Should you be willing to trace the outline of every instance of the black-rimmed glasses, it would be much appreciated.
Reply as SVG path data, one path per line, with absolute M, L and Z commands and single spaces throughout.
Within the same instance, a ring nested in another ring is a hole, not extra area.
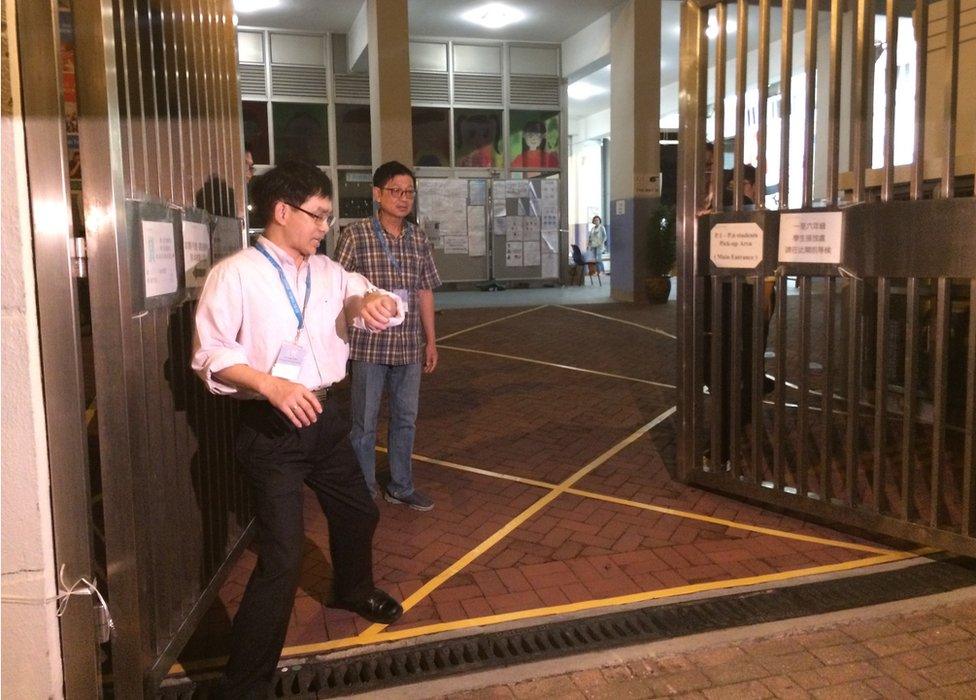
M 328 227 L 331 227 L 335 221 L 335 217 L 334 213 L 331 213 L 323 215 L 314 213 L 299 206 L 285 202 L 292 208 L 302 212 L 309 216 L 320 226 L 324 224 Z
M 391 193 L 392 196 L 396 199 L 404 198 L 410 200 L 414 199 L 416 195 L 416 190 L 412 189 L 403 189 L 396 187 L 383 187 L 382 189 Z

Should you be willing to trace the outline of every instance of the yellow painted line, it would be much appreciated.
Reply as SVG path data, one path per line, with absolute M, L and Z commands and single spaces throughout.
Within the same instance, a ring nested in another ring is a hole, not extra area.
M 592 499 L 707 523 L 720 525 L 725 527 L 788 539 L 877 554 L 890 554 L 893 550 L 872 546 L 754 525 L 746 524 L 687 511 L 665 507 L 617 497 L 577 488 L 567 488 L 566 493 Z M 554 483 L 530 479 L 413 454 L 411 458 L 415 461 L 448 467 L 456 470 L 529 485 L 547 489 L 554 489 L 559 487 Z M 386 452 L 386 448 L 377 447 L 377 451 Z
M 500 614 L 433 624 L 389 632 L 379 632 L 368 637 L 364 635 L 318 643 L 288 647 L 283 650 L 282 656 L 302 656 L 338 649 L 406 639 L 444 632 L 455 631 L 539 617 L 574 613 L 597 608 L 632 604 L 729 588 L 743 587 L 870 567 L 917 557 L 931 552 L 930 548 L 908 552 L 893 552 L 830 565 L 824 565 L 762 575 L 701 583 L 547 607 L 529 609 Z
M 93 399 L 90 405 L 87 407 L 85 415 L 85 421 L 86 427 L 90 424 L 95 415 L 96 411 L 96 399 Z
M 617 318 L 603 314 L 572 307 L 559 305 L 555 307 L 579 313 L 590 315 L 647 330 L 675 340 L 678 339 L 676 335 L 658 328 L 638 323 Z
M 549 305 L 541 305 L 536 307 L 528 309 L 480 324 L 437 338 L 436 341 L 438 343 L 449 338 L 500 322 L 542 309 Z
M 542 361 L 533 359 L 486 351 L 447 345 L 438 345 L 438 350 L 451 350 L 484 355 L 545 366 L 618 379 L 645 384 L 661 388 L 676 389 L 675 385 L 610 373 Z
M 538 512 L 582 478 L 639 438 L 676 411 L 675 405 L 665 411 L 626 438 L 591 461 L 531 505 L 484 541 L 471 550 L 421 587 L 402 603 L 404 611 L 409 610 L 450 578 L 462 570 L 473 561 Z M 375 634 L 387 625 L 375 624 L 365 630 L 363 634 Z

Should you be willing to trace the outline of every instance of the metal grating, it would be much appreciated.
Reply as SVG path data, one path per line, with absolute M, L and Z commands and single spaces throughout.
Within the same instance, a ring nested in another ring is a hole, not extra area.
M 267 92 L 265 66 L 258 64 L 239 64 L 238 71 L 241 94 L 266 97 Z
M 327 78 L 326 67 L 310 66 L 272 65 L 272 96 L 278 97 L 320 98 L 328 99 Z
M 976 585 L 976 560 L 959 558 L 872 574 L 605 614 L 588 618 L 548 623 L 528 628 L 491 633 L 480 633 L 471 637 L 425 643 L 397 649 L 388 648 L 334 661 L 319 658 L 295 659 L 289 667 L 279 669 L 273 694 L 279 698 L 330 697 L 371 691 L 465 673 L 610 648 L 663 640 L 718 630 L 851 609 L 949 591 Z M 161 688 L 157 697 L 170 700 L 206 697 L 214 678 L 175 681 Z
M 483 75 L 454 73 L 454 102 L 464 104 L 501 105 L 503 100 L 502 91 L 502 76 L 490 75 Z
M 369 99 L 370 95 L 370 87 L 368 74 L 336 74 L 335 79 L 335 94 L 337 100 L 348 99 Z
M 509 99 L 511 104 L 521 104 L 560 107 L 560 78 L 551 76 L 511 75 L 509 83 L 510 93 Z
M 421 72 L 411 72 L 411 102 L 450 104 L 449 79 L 447 73 Z

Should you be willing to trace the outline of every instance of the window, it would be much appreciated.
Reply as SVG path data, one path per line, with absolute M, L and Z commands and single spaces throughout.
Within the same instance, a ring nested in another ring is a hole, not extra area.
M 319 165 L 327 165 L 329 160 L 327 111 L 325 104 L 272 102 L 275 162 L 279 163 L 293 159 L 300 159 Z
M 439 108 L 413 107 L 412 112 L 413 148 L 415 165 L 421 167 L 450 167 L 450 143 L 449 108 Z
M 338 165 L 371 165 L 371 136 L 370 109 L 369 105 L 351 104 L 337 104 L 335 108 L 337 140 Z

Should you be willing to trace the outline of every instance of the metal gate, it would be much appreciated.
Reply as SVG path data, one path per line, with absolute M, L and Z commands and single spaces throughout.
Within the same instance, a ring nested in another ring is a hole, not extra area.
M 233 453 L 236 413 L 233 403 L 210 396 L 189 370 L 194 303 L 207 264 L 243 245 L 245 191 L 235 35 L 231 0 L 32 0 L 22 32 L 29 171 L 37 244 L 45 382 L 50 415 L 64 419 L 49 422 L 56 529 L 79 540 L 71 552 L 60 542 L 57 556 L 69 572 L 97 579 L 116 625 L 109 644 L 103 646 L 101 670 L 109 695 L 127 698 L 152 696 L 215 595 L 229 561 L 244 542 L 250 516 L 242 482 L 236 476 Z M 98 653 L 91 611 L 61 618 L 68 696 L 88 697 L 97 694 Z M 96 398 L 91 408 L 98 426 L 90 483 L 84 457 L 84 415 L 78 370 L 90 364 Z M 87 280 L 72 280 L 73 257 L 80 249 L 71 238 L 71 205 L 77 209 L 87 245 Z M 77 88 L 77 144 L 65 139 L 65 92 Z M 90 296 L 90 323 L 78 328 L 78 296 Z M 68 178 L 76 178 L 80 160 L 83 198 L 68 198 Z M 73 53 L 65 43 L 65 22 L 73 24 Z M 73 58 L 72 85 L 62 78 Z
M 692 483 L 870 531 L 976 555 L 976 490 L 974 460 L 976 412 L 976 141 L 973 93 L 960 91 L 959 74 L 976 70 L 976 4 L 972 1 L 830 0 L 798 2 L 684 0 L 682 12 L 680 99 L 679 300 L 680 415 L 679 476 Z M 755 159 L 754 207 L 748 204 L 750 169 L 744 161 Z

